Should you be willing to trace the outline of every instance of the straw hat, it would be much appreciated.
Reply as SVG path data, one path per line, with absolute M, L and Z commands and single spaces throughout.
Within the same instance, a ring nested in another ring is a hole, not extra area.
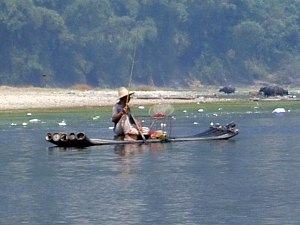
M 131 91 L 132 92 L 128 92 L 128 90 L 124 87 L 120 87 L 118 90 L 118 98 L 120 99 L 128 95 L 128 94 L 131 95 L 135 93 Z

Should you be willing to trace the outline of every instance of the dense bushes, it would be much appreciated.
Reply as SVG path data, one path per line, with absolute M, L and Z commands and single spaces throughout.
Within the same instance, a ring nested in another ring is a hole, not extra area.
M 177 0 L 132 0 L 128 1 L 118 0 L 64 0 L 0 0 L 0 42 L 0 85 L 43 85 L 68 86 L 85 83 L 91 86 L 112 87 L 128 84 L 136 38 L 137 36 L 137 48 L 132 81 L 137 85 L 150 85 L 171 87 L 188 85 L 195 82 L 200 85 L 233 83 L 250 84 L 258 80 L 288 84 L 294 82 L 300 83 L 299 66 L 299 21 L 300 0 L 289 1 L 275 0 L 214 0 L 210 1 L 194 0 L 187 1 Z

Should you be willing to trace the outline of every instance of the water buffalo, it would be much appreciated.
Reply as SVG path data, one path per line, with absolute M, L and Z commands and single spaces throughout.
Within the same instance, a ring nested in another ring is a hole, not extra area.
M 279 95 L 281 96 L 288 95 L 288 90 L 284 90 L 283 88 L 276 86 L 265 86 L 260 88 L 259 92 L 264 94 L 266 97 L 271 96 L 275 96 Z
M 227 94 L 234 93 L 235 91 L 235 87 L 228 85 L 230 86 L 225 86 L 220 89 L 219 88 L 219 92 L 223 92 Z

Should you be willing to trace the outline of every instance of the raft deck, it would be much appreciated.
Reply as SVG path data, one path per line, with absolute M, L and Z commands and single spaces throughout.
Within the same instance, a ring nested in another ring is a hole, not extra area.
M 170 137 L 166 136 L 159 138 L 150 138 L 148 135 L 146 140 L 143 140 L 139 135 L 136 141 L 113 140 L 105 139 L 91 139 L 86 136 L 84 132 L 75 133 L 73 132 L 68 134 L 66 133 L 58 133 L 60 132 L 52 133 L 47 133 L 45 136 L 45 140 L 57 146 L 62 147 L 84 147 L 100 145 L 112 145 L 127 144 L 156 143 L 177 142 L 192 141 L 215 140 L 226 140 L 238 135 L 239 132 L 238 129 L 234 128 L 236 126 L 233 121 L 225 126 L 222 126 L 218 124 L 214 126 L 211 126 L 205 131 L 194 135 L 182 137 Z

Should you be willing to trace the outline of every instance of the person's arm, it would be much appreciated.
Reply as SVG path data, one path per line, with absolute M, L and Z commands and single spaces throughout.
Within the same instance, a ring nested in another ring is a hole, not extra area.
M 114 106 L 112 112 L 112 122 L 118 122 L 122 116 L 122 115 L 127 114 L 128 110 L 128 108 L 126 105 L 122 110 L 120 107 L 118 111 L 118 107 Z
M 123 110 L 122 110 L 118 112 L 117 107 L 114 106 L 112 112 L 112 122 L 118 122 L 124 113 Z

